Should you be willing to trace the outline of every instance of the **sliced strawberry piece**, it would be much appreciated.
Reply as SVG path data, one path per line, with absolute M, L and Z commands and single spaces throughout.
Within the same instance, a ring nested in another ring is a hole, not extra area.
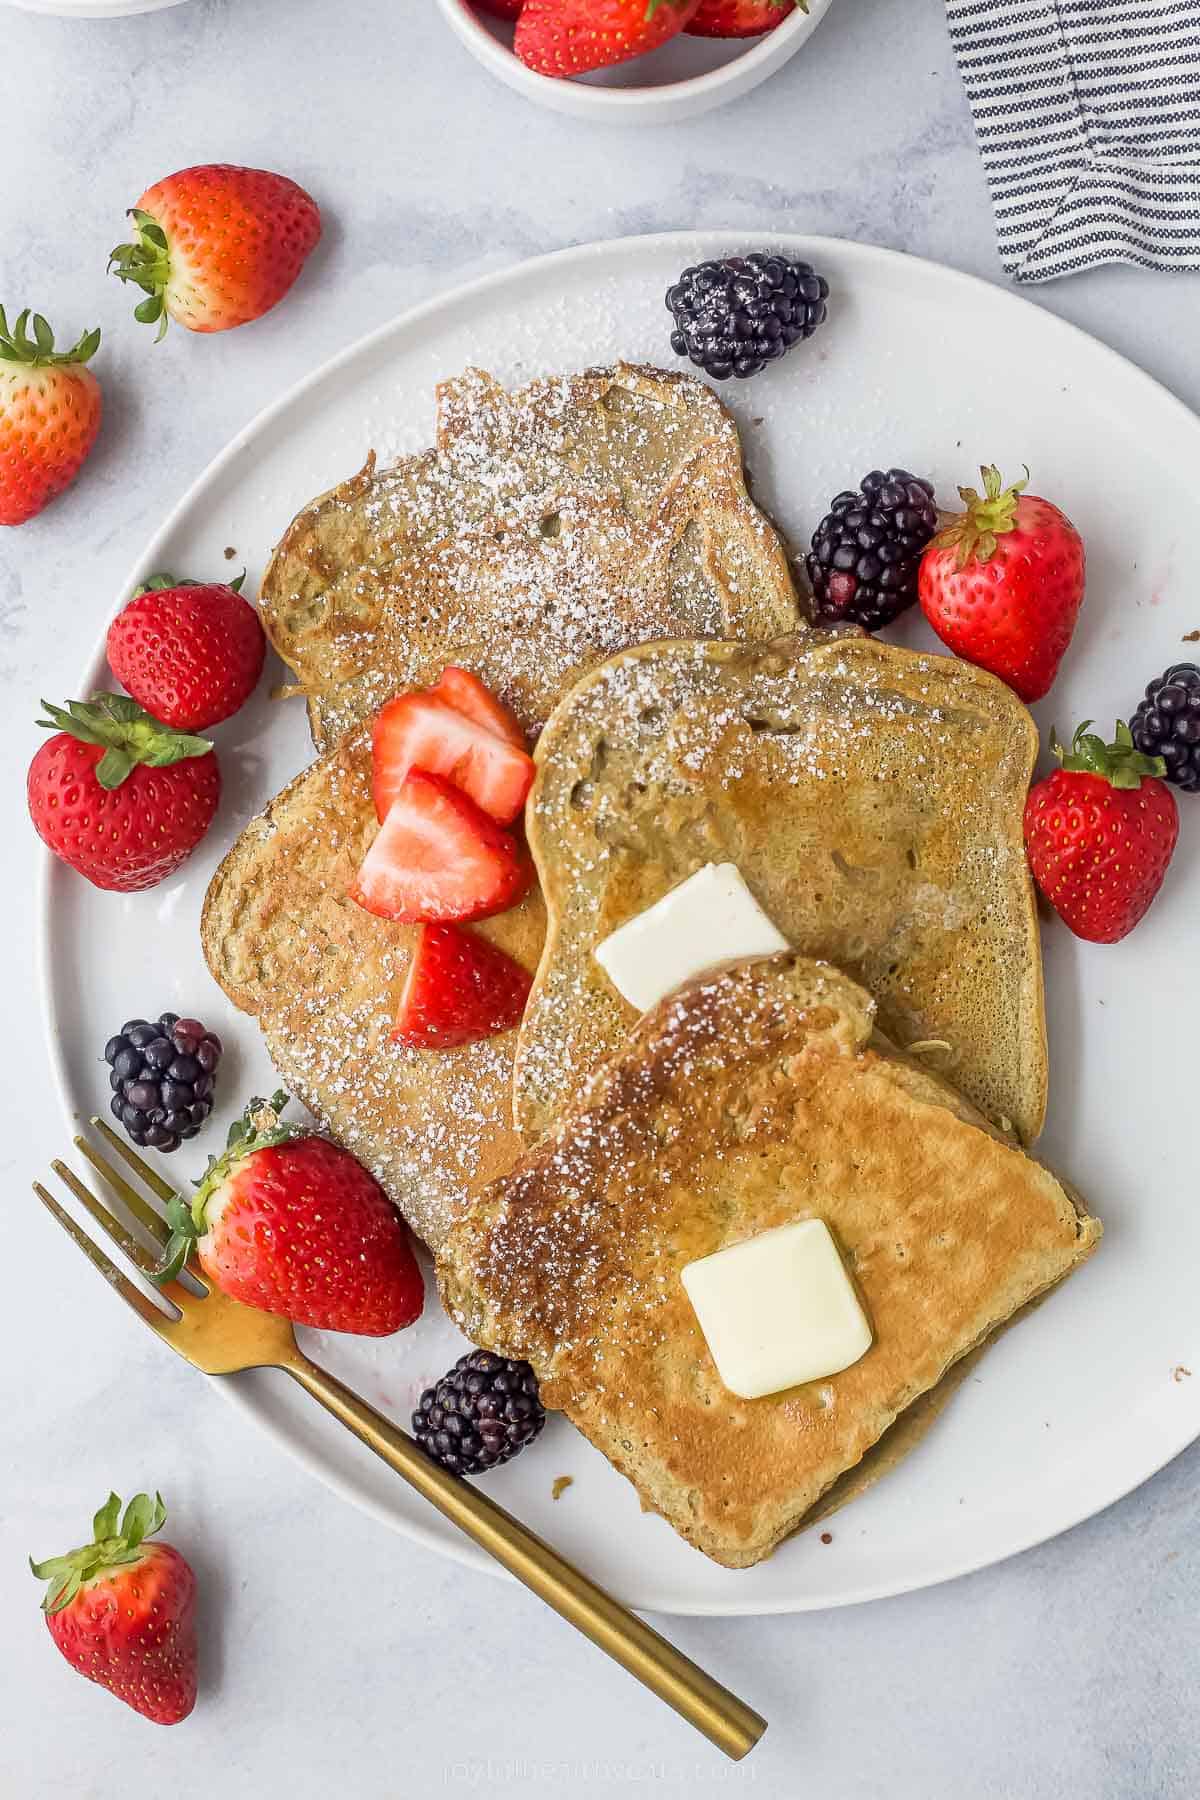
M 529 888 L 532 873 L 516 842 L 451 781 L 420 769 L 412 769 L 407 775 L 348 893 L 364 909 L 382 917 L 413 923 L 463 921 L 488 916 L 513 906 Z
M 452 665 L 447 667 L 429 692 L 469 719 L 501 737 L 523 752 L 527 747 L 526 735 L 513 713 L 495 697 L 477 675 L 461 667 Z
M 415 767 L 449 779 L 499 824 L 509 824 L 519 815 L 535 773 L 531 757 L 504 739 L 425 691 L 402 695 L 386 704 L 376 718 L 373 736 L 373 790 L 377 815 L 384 820 L 409 771 Z
M 515 1027 L 521 1022 L 532 979 L 518 963 L 486 940 L 451 925 L 427 925 L 422 928 L 402 996 L 392 1039 L 418 1048 L 439 1049 L 469 1043 Z

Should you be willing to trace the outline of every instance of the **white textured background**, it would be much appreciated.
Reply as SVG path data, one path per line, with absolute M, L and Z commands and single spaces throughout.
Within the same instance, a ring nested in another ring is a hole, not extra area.
M 44 309 L 63 336 L 100 322 L 107 427 L 82 480 L 38 522 L 0 536 L 0 676 L 8 777 L 0 798 L 7 835 L 3 1176 L 5 1229 L 0 1298 L 0 1800 L 276 1800 L 417 1800 L 443 1793 L 693 1796 L 715 1786 L 767 1796 L 913 1800 L 1149 1800 L 1200 1793 L 1200 1548 L 1195 1450 L 1108 1514 L 1018 1561 L 938 1590 L 825 1616 L 668 1624 L 682 1644 L 760 1706 L 773 1723 L 761 1747 L 735 1770 L 526 1597 L 438 1560 L 350 1511 L 283 1458 L 127 1319 L 45 1225 L 27 1184 L 63 1136 L 56 1100 L 47 1090 L 31 961 L 33 855 L 22 790 L 37 696 L 68 691 L 136 554 L 168 506 L 240 425 L 333 349 L 458 279 L 575 241 L 676 226 L 791 227 L 885 243 L 998 277 L 985 191 L 937 0 L 842 0 L 802 54 L 757 95 L 690 125 L 621 134 L 535 111 L 487 78 L 446 33 L 426 0 L 194 0 L 179 9 L 126 21 L 71 23 L 0 9 L 0 302 Z M 280 168 L 310 188 L 325 209 L 326 238 L 293 298 L 261 325 L 206 342 L 174 330 L 156 351 L 103 266 L 129 202 L 170 169 L 213 158 Z M 109 1486 L 161 1485 L 174 1509 L 169 1535 L 195 1562 L 204 1587 L 203 1698 L 189 1725 L 167 1735 L 70 1676 L 46 1638 L 25 1559 L 72 1545 Z M 1095 332 L 1200 407 L 1199 280 L 1120 269 L 1040 290 L 1039 301 Z

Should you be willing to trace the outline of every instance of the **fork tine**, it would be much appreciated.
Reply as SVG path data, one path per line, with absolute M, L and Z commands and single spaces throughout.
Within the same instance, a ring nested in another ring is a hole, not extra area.
M 139 1175 L 154 1194 L 164 1202 L 171 1200 L 178 1191 L 168 1183 L 146 1162 L 99 1116 L 92 1116 L 90 1122 L 124 1161 Z
M 74 1144 L 100 1176 L 120 1198 L 124 1205 L 160 1246 L 165 1247 L 170 1237 L 170 1229 L 162 1218 L 137 1190 L 130 1185 L 109 1162 L 100 1155 L 86 1138 L 80 1135 L 75 1137 Z
M 64 1183 L 106 1234 L 143 1273 L 151 1274 L 158 1265 L 156 1257 L 136 1240 L 126 1228 L 92 1192 L 67 1164 L 57 1159 L 51 1163 L 52 1170 Z
M 164 1337 L 170 1337 L 173 1323 L 134 1283 L 127 1278 L 71 1217 L 39 1183 L 35 1182 L 32 1187 L 40 1200 L 77 1246 L 117 1292 L 150 1327 Z

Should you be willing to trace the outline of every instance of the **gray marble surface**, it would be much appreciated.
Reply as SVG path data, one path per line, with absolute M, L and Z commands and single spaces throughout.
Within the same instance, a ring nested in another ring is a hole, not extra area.
M 790 227 L 883 242 L 999 280 L 986 194 L 938 0 L 841 0 L 806 50 L 762 91 L 722 112 L 669 130 L 615 132 L 534 110 L 485 78 L 421 0 L 196 0 L 159 15 L 84 25 L 1 9 L 0 300 L 43 308 L 63 333 L 100 322 L 108 424 L 83 480 L 37 522 L 0 536 L 0 676 L 9 778 L 0 797 L 7 837 L 3 1175 L 8 1223 L 0 1331 L 0 1793 L 4 1800 L 151 1800 L 151 1796 L 398 1800 L 450 1792 L 692 1796 L 707 1790 L 899 1800 L 1151 1800 L 1200 1792 L 1195 1689 L 1200 1582 L 1195 1449 L 1105 1515 L 1019 1560 L 931 1592 L 816 1617 L 674 1622 L 677 1640 L 757 1702 L 773 1723 L 758 1752 L 734 1770 L 526 1597 L 437 1559 L 338 1503 L 127 1323 L 85 1268 L 65 1266 L 28 1193 L 28 1178 L 59 1144 L 61 1121 L 44 1073 L 38 996 L 31 971 L 33 846 L 22 799 L 36 697 L 69 688 L 133 559 L 164 511 L 241 424 L 319 360 L 404 307 L 461 279 L 567 243 L 674 226 Z M 156 352 L 129 320 L 130 300 L 103 272 L 125 205 L 160 173 L 213 157 L 287 170 L 320 198 L 328 234 L 288 305 L 254 328 L 203 342 L 176 330 Z M 68 1545 L 111 1483 L 127 1492 L 150 1480 L 174 1502 L 173 1538 L 194 1560 L 204 1585 L 204 1693 L 192 1722 L 168 1737 L 69 1675 L 46 1639 L 24 1558 Z M 1092 330 L 1200 407 L 1199 280 L 1114 269 L 1038 291 L 1038 302 Z

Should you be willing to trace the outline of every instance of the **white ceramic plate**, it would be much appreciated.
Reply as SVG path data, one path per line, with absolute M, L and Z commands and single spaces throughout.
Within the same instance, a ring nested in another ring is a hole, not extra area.
M 468 0 L 436 0 L 449 27 L 475 58 L 501 81 L 534 102 L 564 114 L 608 123 L 658 125 L 699 115 L 746 94 L 784 65 L 809 37 L 833 0 L 809 0 L 807 11 L 795 10 L 771 31 L 759 37 L 734 39 L 702 38 L 681 32 L 651 53 L 571 79 L 548 78 L 526 67 L 512 52 L 514 26 L 477 11 Z
M 1200 542 L 1192 528 L 1200 422 L 1149 378 L 1076 330 L 1011 294 L 931 264 L 839 241 L 724 233 L 643 238 L 575 249 L 487 278 L 417 309 L 341 355 L 243 431 L 188 494 L 131 572 L 131 582 L 155 568 L 204 577 L 249 563 L 253 583 L 271 546 L 300 505 L 359 466 L 369 446 L 386 456 L 430 441 L 435 381 L 475 361 L 507 381 L 629 357 L 671 363 L 662 293 L 686 262 L 761 246 L 810 257 L 831 280 L 831 319 L 818 336 L 752 383 L 724 390 L 739 417 L 756 494 L 797 543 L 811 531 L 829 498 L 873 466 L 898 463 L 933 476 L 944 502 L 982 459 L 1033 470 L 1034 487 L 1062 503 L 1088 541 L 1090 594 L 1053 702 L 1038 709 L 1043 727 L 1129 712 L 1146 680 L 1187 653 L 1181 637 L 1200 623 Z M 1194 1177 L 1195 1031 L 1200 992 L 1194 933 L 1200 878 L 1200 801 L 1183 796 L 1184 838 L 1162 895 L 1145 924 L 1120 947 L 1085 947 L 1054 922 L 1045 931 L 1053 1078 L 1044 1156 L 1078 1183 L 1108 1227 L 1098 1255 L 1057 1295 L 1000 1342 L 906 1466 L 832 1522 L 832 1544 L 804 1533 L 751 1572 L 727 1573 L 686 1547 L 561 1419 L 553 1419 L 538 1446 L 488 1480 L 488 1490 L 635 1605 L 683 1612 L 732 1613 L 819 1608 L 915 1588 L 994 1561 L 1057 1533 L 1129 1491 L 1200 1433 L 1200 1214 Z M 178 878 L 141 897 L 103 895 L 46 856 L 45 973 L 52 1052 L 69 1114 L 81 1116 L 108 1102 L 100 1047 L 124 1017 L 168 1007 L 204 1017 L 230 1046 L 220 1082 L 226 1105 L 271 1081 L 253 1023 L 230 1010 L 203 965 L 196 928 L 207 878 L 243 822 L 311 757 L 300 708 L 267 700 L 263 695 L 218 734 L 227 787 L 216 829 Z M 218 1386 L 335 1490 L 413 1537 L 482 1568 L 490 1565 L 282 1378 L 263 1373 Z M 420 1325 L 384 1343 L 328 1338 L 317 1348 L 339 1373 L 398 1418 L 463 1347 L 434 1304 Z M 181 1179 L 199 1158 L 183 1150 L 165 1165 Z M 563 1473 L 575 1483 L 554 1503 L 550 1483 Z M 107 680 L 98 656 L 81 689 Z

